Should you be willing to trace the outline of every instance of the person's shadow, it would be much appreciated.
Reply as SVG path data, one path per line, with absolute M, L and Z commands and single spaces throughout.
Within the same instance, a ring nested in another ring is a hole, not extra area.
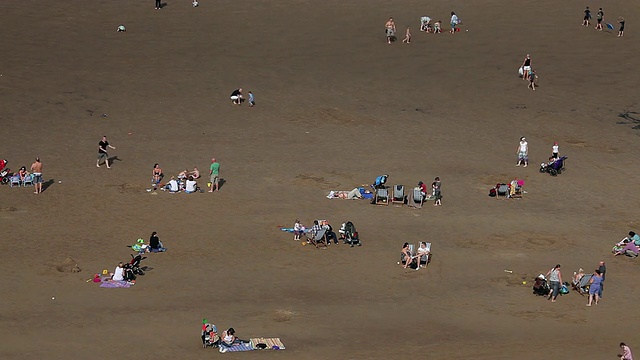
M 222 178 L 220 178 L 218 184 L 218 190 L 219 190 L 223 187 L 226 182 L 226 180 Z
M 51 185 L 55 183 L 55 180 L 53 179 L 49 179 L 49 180 L 43 183 L 42 186 L 41 192 L 45 192 Z
M 107 160 L 109 164 L 109 166 L 113 166 L 115 161 L 123 161 L 117 157 L 119 156 L 113 156 L 109 158 L 107 159 L 109 160 Z

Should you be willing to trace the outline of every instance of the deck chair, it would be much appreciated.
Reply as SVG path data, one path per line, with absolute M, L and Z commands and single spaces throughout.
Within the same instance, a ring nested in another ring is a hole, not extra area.
M 327 229 L 323 228 L 315 234 L 315 236 L 309 238 L 308 241 L 312 244 L 317 248 L 319 248 L 322 244 L 322 246 L 327 247 L 326 230 Z
M 420 189 L 421 188 L 414 188 L 413 190 L 413 194 L 412 199 L 413 197 L 413 203 L 417 205 L 416 207 L 422 207 L 423 203 L 424 205 L 425 198 Z
M 404 185 L 394 185 L 393 188 L 393 195 L 391 201 L 393 203 L 399 203 L 404 204 L 405 197 L 404 192 Z
M 33 186 L 33 176 L 34 175 L 30 174 L 24 177 L 26 178 L 23 181 L 23 186 L 28 186 L 26 185 Z
M 498 199 L 502 196 L 506 198 L 510 197 L 509 196 L 509 188 L 507 184 L 502 184 L 502 183 L 496 185 L 496 199 Z
M 18 187 L 22 186 L 21 185 L 21 180 L 19 175 L 13 175 L 15 176 L 11 176 L 10 181 L 10 187 L 14 187 L 14 185 Z
M 572 281 L 572 286 L 574 290 L 583 296 L 589 292 L 589 282 L 591 278 L 594 275 L 590 274 L 586 274 L 576 283 Z
M 430 242 L 426 242 L 426 248 L 429 253 L 429 254 L 421 256 L 419 257 L 421 258 L 417 259 L 419 267 L 420 266 L 425 265 L 423 266 L 427 267 L 431 260 L 431 244 Z M 418 244 L 417 247 L 418 249 L 420 246 L 420 244 Z
M 374 203 L 374 204 L 379 205 L 389 205 L 389 190 L 385 188 L 379 188 L 375 190 Z

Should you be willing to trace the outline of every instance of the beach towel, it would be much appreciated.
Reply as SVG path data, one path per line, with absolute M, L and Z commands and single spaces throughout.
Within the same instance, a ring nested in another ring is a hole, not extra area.
M 103 288 L 127 288 L 132 287 L 130 283 L 126 281 L 115 281 L 111 280 L 113 281 L 102 281 L 100 287 Z
M 285 348 L 284 344 L 281 342 L 280 338 L 251 338 L 250 341 L 254 349 L 258 349 L 258 344 L 265 344 L 266 346 L 265 350 L 284 350 Z
M 281 231 L 283 231 L 287 232 L 292 233 L 294 232 L 294 228 L 280 228 Z M 304 229 L 305 234 L 306 233 L 310 232 L 311 229 Z
M 257 349 L 251 345 L 253 344 L 249 343 L 239 343 L 241 344 L 236 344 L 230 347 L 223 346 L 224 349 L 226 349 L 226 352 L 235 352 L 250 351 L 255 350 Z

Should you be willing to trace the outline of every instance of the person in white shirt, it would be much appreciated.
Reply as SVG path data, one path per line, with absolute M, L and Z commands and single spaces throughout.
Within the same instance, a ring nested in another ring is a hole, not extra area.
M 457 15 L 452 10 L 451 15 L 451 22 L 450 20 L 451 30 L 450 29 L 451 34 L 454 34 L 456 31 L 456 27 L 460 22 L 460 21 Z
M 559 149 L 559 147 L 558 142 L 554 142 L 554 145 L 552 147 L 552 156 L 554 159 L 558 159 Z
M 123 281 L 124 279 L 124 270 L 123 266 L 124 266 L 122 262 L 120 262 L 115 269 L 114 272 L 112 279 L 112 280 L 117 281 Z
M 427 249 L 426 242 L 420 242 L 420 246 L 417 250 L 417 254 L 416 255 L 419 267 L 417 268 L 424 267 L 428 264 L 428 255 L 430 254 L 430 251 Z M 424 256 L 427 256 L 424 260 L 423 259 Z M 424 262 L 424 265 L 422 265 L 422 262 Z
M 524 168 L 528 166 L 528 144 L 525 137 L 521 137 L 520 140 L 519 145 L 517 149 L 518 158 L 518 162 L 515 166 L 520 166 L 520 164 L 524 164 Z
M 179 191 L 179 187 L 178 183 L 173 176 L 172 176 L 169 182 L 167 183 L 166 188 L 168 190 L 172 193 L 175 193 Z
M 193 177 L 194 176 L 189 176 L 188 180 L 186 182 L 185 192 L 189 194 L 189 193 L 193 193 L 196 192 L 197 188 L 197 184 Z

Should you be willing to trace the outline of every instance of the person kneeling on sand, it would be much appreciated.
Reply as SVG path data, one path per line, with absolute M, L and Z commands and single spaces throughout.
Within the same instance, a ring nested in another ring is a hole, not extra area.
M 243 88 L 240 88 L 235 90 L 231 93 L 230 98 L 233 104 L 240 105 L 243 100 L 242 89 Z

